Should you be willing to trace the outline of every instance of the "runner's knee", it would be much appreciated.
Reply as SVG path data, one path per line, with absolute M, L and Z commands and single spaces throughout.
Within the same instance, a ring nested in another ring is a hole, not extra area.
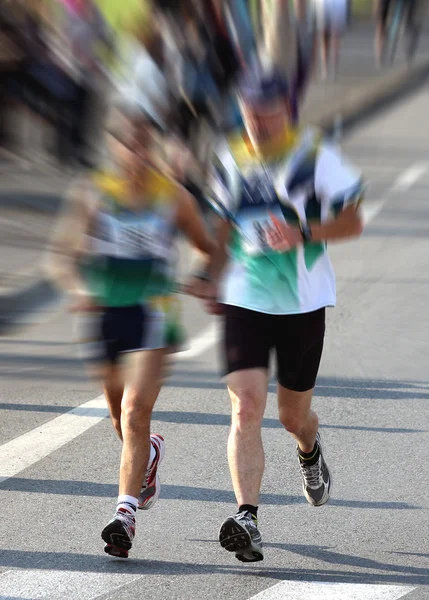
M 144 393 L 131 391 L 127 395 L 123 402 L 122 408 L 121 423 L 122 429 L 132 430 L 137 433 L 140 433 L 150 429 L 150 424 L 152 409 L 152 404 L 149 406 L 145 399 Z
M 311 405 L 312 391 L 302 392 L 298 392 L 281 388 L 279 391 L 279 419 L 284 428 L 290 433 L 299 437 L 302 432 L 307 426 L 312 414 Z
M 306 423 L 307 419 L 303 414 L 294 414 L 284 410 L 279 410 L 279 418 L 281 423 L 286 430 L 290 433 L 299 437 Z
M 244 427 L 260 426 L 263 418 L 264 410 L 264 400 L 259 392 L 253 388 L 244 385 L 242 388 L 236 388 L 234 391 L 230 390 L 230 394 L 232 406 L 232 420 L 233 426 L 241 428 Z

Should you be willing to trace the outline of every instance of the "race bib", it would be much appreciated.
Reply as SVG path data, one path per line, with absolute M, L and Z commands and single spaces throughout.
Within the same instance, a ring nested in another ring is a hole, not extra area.
M 169 259 L 171 252 L 171 237 L 164 222 L 158 217 L 149 215 L 144 220 L 129 222 L 120 222 L 114 219 L 109 215 L 102 215 L 97 224 L 96 232 L 93 236 L 93 249 L 95 253 L 113 256 L 120 258 L 150 258 Z

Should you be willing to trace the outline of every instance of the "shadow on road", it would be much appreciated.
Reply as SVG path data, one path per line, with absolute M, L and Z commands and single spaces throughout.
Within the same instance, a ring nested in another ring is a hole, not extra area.
M 0 556 L 0 566 L 7 568 L 31 568 L 54 570 L 123 574 L 183 576 L 190 575 L 239 575 L 243 577 L 250 577 L 281 580 L 295 580 L 308 581 L 377 584 L 429 585 L 429 574 L 427 569 L 423 568 L 382 563 L 371 559 L 332 552 L 325 548 L 314 546 L 279 544 L 266 544 L 268 548 L 285 550 L 332 564 L 350 566 L 361 570 L 344 570 L 268 568 L 247 570 L 229 565 L 145 560 L 131 558 L 126 561 L 108 559 L 101 555 L 61 552 L 41 552 L 10 550 Z M 373 573 L 366 570 L 380 570 L 386 573 Z
M 118 485 L 85 481 L 65 480 L 46 480 L 14 477 L 0 483 L 0 490 L 4 490 L 31 493 L 92 497 L 117 497 Z M 235 504 L 235 497 L 233 491 L 199 487 L 162 484 L 162 498 L 167 500 L 217 502 Z M 344 500 L 339 498 L 330 500 L 330 506 L 335 507 L 358 509 L 413 510 L 421 510 L 421 507 L 404 502 L 355 500 Z M 265 505 L 287 506 L 288 505 L 307 504 L 305 497 L 279 494 L 261 493 L 261 503 Z

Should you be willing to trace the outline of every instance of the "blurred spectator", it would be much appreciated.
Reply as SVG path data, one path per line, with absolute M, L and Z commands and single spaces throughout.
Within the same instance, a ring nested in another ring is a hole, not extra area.
M 253 18 L 255 35 L 257 39 L 258 60 L 261 64 L 275 66 L 277 70 L 285 75 L 291 86 L 293 91 L 291 95 L 293 106 L 294 118 L 298 117 L 298 105 L 302 103 L 309 79 L 313 71 L 317 53 L 317 36 L 315 10 L 312 0 L 260 0 L 253 0 Z
M 30 51 L 26 71 L 26 88 L 24 92 L 24 99 L 27 105 L 40 120 L 44 131 L 46 123 L 53 127 L 55 143 L 49 147 L 54 158 L 60 162 L 62 166 L 69 164 L 71 160 L 71 128 L 72 108 L 74 97 L 74 83 L 64 63 L 54 51 L 55 45 L 56 28 L 53 17 L 47 9 L 48 5 L 42 0 L 33 3 L 31 11 L 29 9 L 26 16 L 26 32 Z
M 298 46 L 297 33 L 295 28 L 291 2 L 288 0 L 259 0 L 261 5 L 260 13 L 262 32 L 262 43 L 260 42 L 258 51 L 262 59 L 276 66 L 277 70 L 283 73 L 289 81 L 293 80 L 295 76 L 298 62 Z
M 0 95 L 0 146 L 1 150 L 17 151 L 15 140 L 12 136 L 9 125 L 9 118 L 10 110 L 20 97 L 20 93 L 25 83 L 26 66 L 29 58 L 29 51 L 23 25 L 25 21 L 25 12 L 20 2 L 2 1 L 0 5 L 0 85 L 2 91 Z
M 67 1 L 68 8 L 64 31 L 70 45 L 73 66 L 75 86 L 73 107 L 72 140 L 75 158 L 81 164 L 88 167 L 93 167 L 98 163 L 104 118 L 106 114 L 109 77 L 106 71 L 106 63 L 113 53 L 115 48 L 113 33 L 107 24 L 101 12 L 93 0 L 74 0 L 73 4 Z
M 321 58 L 322 78 L 326 79 L 328 75 L 329 61 L 332 53 L 332 77 L 336 78 L 338 71 L 340 52 L 340 46 L 341 38 L 344 33 L 347 26 L 348 18 L 348 0 L 313 0 L 318 24 L 318 28 L 321 40 Z
M 298 53 L 297 54 L 297 66 L 295 84 L 296 91 L 295 96 L 296 107 L 295 110 L 296 115 L 298 111 L 298 106 L 302 101 L 315 67 L 317 56 L 317 35 L 316 18 L 314 6 L 310 0 L 295 0 L 294 4 L 295 8 L 295 26 L 297 38 Z
M 407 38 L 406 43 L 406 55 L 408 60 L 411 60 L 414 56 L 429 7 L 428 0 L 404 0 L 404 19 L 406 27 Z M 376 16 L 375 57 L 377 68 L 380 68 L 383 61 L 386 41 L 388 18 L 397 0 L 374 0 L 374 9 Z

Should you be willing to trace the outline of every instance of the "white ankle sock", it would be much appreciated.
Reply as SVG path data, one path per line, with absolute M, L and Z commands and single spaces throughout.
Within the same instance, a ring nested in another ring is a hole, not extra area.
M 129 512 L 134 517 L 136 516 L 136 512 L 138 504 L 138 499 L 127 495 L 120 495 L 118 498 L 117 506 L 116 508 L 117 510 L 121 508 Z

